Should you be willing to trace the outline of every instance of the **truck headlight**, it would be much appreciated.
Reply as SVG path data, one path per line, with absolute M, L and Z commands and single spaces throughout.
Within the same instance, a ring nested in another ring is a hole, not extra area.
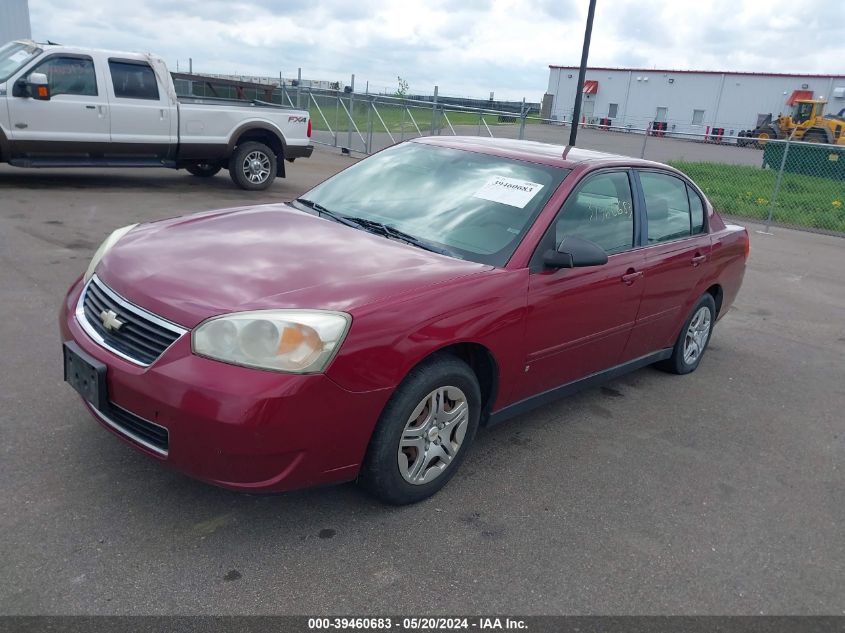
M 139 224 L 135 223 L 115 230 L 115 231 L 104 240 L 95 252 L 84 276 L 84 281 L 87 283 L 93 275 L 97 266 L 102 259 L 121 238 Z
M 351 324 L 351 316 L 345 313 L 316 310 L 263 310 L 231 314 L 206 320 L 194 329 L 192 336 L 192 349 L 195 354 L 224 362 L 250 367 L 289 373 L 314 373 L 323 371 L 337 352 Z

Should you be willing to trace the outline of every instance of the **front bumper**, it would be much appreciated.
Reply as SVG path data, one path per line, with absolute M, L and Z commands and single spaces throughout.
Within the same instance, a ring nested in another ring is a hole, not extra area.
M 99 412 L 86 402 L 91 413 L 105 428 L 139 450 L 195 478 L 223 487 L 248 491 L 276 492 L 355 479 L 376 421 L 391 391 L 349 392 L 322 374 L 295 375 L 244 368 L 192 355 L 189 333 L 181 337 L 148 367 L 137 366 L 100 346 L 82 329 L 74 313 L 83 285 L 80 279 L 71 288 L 62 305 L 60 327 L 63 341 L 73 341 L 86 353 L 107 366 L 106 384 L 110 403 L 168 431 L 167 451 L 159 451 L 145 444 L 108 418 L 108 411 Z

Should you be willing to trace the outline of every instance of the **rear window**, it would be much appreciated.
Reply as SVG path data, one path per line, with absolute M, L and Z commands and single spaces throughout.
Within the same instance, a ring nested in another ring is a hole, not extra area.
M 141 62 L 130 62 L 110 60 L 109 64 L 114 90 L 115 97 L 120 98 L 150 100 L 159 101 L 158 87 L 154 71 L 148 64 Z

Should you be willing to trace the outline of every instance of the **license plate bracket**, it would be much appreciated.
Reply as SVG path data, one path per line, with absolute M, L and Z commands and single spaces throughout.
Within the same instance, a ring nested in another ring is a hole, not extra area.
M 108 405 L 108 398 L 106 376 L 107 369 L 106 365 L 87 354 L 73 341 L 63 342 L 64 372 L 64 380 L 72 387 L 89 403 L 99 411 L 105 411 Z

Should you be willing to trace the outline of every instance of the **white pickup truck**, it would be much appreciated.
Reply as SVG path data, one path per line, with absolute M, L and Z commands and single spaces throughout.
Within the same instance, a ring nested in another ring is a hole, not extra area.
M 310 113 L 262 102 L 229 102 L 211 99 L 177 98 L 172 78 L 163 60 L 153 55 L 87 49 L 26 41 L 13 41 L 0 47 L 0 161 L 19 167 L 152 167 L 185 168 L 194 176 L 209 177 L 226 168 L 235 184 L 250 190 L 266 189 L 277 176 L 284 176 L 284 162 L 312 155 Z

